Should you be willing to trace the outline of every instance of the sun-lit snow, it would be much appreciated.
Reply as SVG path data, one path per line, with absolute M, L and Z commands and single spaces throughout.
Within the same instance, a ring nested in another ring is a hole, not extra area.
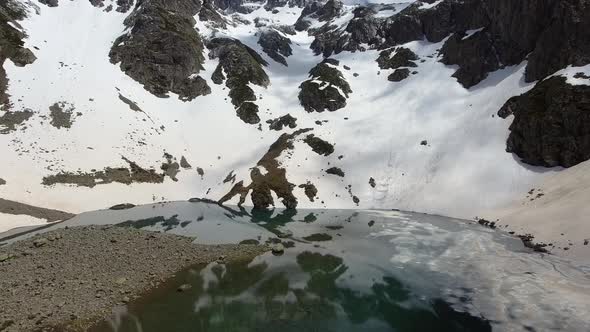
M 378 51 L 340 53 L 333 58 L 340 60 L 340 70 L 352 88 L 347 107 L 336 112 L 306 113 L 298 101 L 299 84 L 308 79 L 308 71 L 323 59 L 308 48 L 313 40 L 305 31 L 290 37 L 294 54 L 287 58 L 288 68 L 276 62 L 261 51 L 254 25 L 236 24 L 216 33 L 201 21 L 196 26 L 203 36 L 222 34 L 236 38 L 259 53 L 269 64 L 265 69 L 272 83 L 266 88 L 251 85 L 259 99 L 262 129 L 243 123 L 236 115 L 225 85 L 216 85 L 209 79 L 218 61 L 208 59 L 199 75 L 207 80 L 213 93 L 184 103 L 171 93 L 169 98 L 156 98 L 109 61 L 108 53 L 114 40 L 124 32 L 124 14 L 114 12 L 106 13 L 84 1 L 61 1 L 57 8 L 40 7 L 40 15 L 33 14 L 21 24 L 28 34 L 25 45 L 33 50 L 38 60 L 25 67 L 17 67 L 9 61 L 5 63 L 14 110 L 31 109 L 36 113 L 25 125 L 27 129 L 0 136 L 3 161 L 0 165 L 0 177 L 8 182 L 0 188 L 1 197 L 44 207 L 74 212 L 104 208 L 121 202 L 140 203 L 165 200 L 183 200 L 195 196 L 219 199 L 233 184 L 221 182 L 231 170 L 248 185 L 250 170 L 282 132 L 269 131 L 266 121 L 289 113 L 297 119 L 298 128 L 312 128 L 315 135 L 335 145 L 335 152 L 328 157 L 316 155 L 307 145 L 298 142 L 291 158 L 282 158 L 289 181 L 297 185 L 311 181 L 319 190 L 318 199 L 310 203 L 301 188 L 294 189 L 301 207 L 356 208 L 347 187 L 358 197 L 362 208 L 396 208 L 469 218 L 518 198 L 549 173 L 524 166 L 504 149 L 510 122 L 495 115 L 505 101 L 532 88 L 523 78 L 525 63 L 497 71 L 475 87 L 466 90 L 451 76 L 456 68 L 438 63 L 437 50 L 443 45 L 417 41 L 405 45 L 425 60 L 408 79 L 398 83 L 386 81 L 390 71 L 379 69 L 376 62 Z M 120 157 L 125 157 L 146 168 L 153 167 L 159 170 L 165 151 L 179 159 L 184 156 L 193 168 L 188 170 L 181 169 L 176 183 L 167 177 L 163 184 L 107 184 L 90 188 L 61 185 L 46 187 L 41 184 L 42 178 L 60 171 L 81 172 L 128 166 Z M 49 106 L 60 101 L 71 103 L 79 113 L 70 129 L 56 129 L 48 123 Z M 250 14 L 236 14 L 253 22 L 255 17 L 267 18 L 275 24 L 294 24 L 301 12 L 300 8 L 280 8 L 276 15 L 261 7 Z M 118 97 L 119 93 L 137 103 L 144 113 L 131 111 Z M 340 167 L 347 173 L 343 179 L 322 171 L 332 166 Z M 376 189 L 369 185 L 369 177 L 376 179 Z M 197 166 L 205 171 L 203 178 L 197 174 Z M 328 120 L 321 127 L 315 124 L 316 120 Z

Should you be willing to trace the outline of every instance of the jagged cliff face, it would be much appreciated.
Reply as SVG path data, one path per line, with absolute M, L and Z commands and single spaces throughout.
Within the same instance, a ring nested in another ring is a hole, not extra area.
M 590 159 L 588 91 L 590 84 L 590 2 L 586 0 L 458 0 L 344 3 L 339 1 L 151 0 L 10 1 L 1 4 L 0 13 L 0 140 L 4 163 L 0 163 L 0 197 L 31 203 L 41 202 L 52 208 L 75 211 L 100 208 L 127 201 L 134 203 L 188 198 L 194 196 L 261 207 L 361 207 L 398 208 L 469 217 L 525 194 L 544 174 L 522 163 L 539 167 L 572 166 Z

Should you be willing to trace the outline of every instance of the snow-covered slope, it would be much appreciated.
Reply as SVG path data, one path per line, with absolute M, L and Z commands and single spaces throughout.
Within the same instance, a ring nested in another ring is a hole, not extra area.
M 211 92 L 188 100 L 169 91 L 167 99 L 157 96 L 120 69 L 127 63 L 112 63 L 109 54 L 115 40 L 123 34 L 137 39 L 137 26 L 127 26 L 125 19 L 151 3 L 146 0 L 127 11 L 107 10 L 109 1 L 99 8 L 84 0 L 62 1 L 52 7 L 32 1 L 19 0 L 27 10 L 27 17 L 20 20 L 18 29 L 25 33 L 24 47 L 32 50 L 37 60 L 23 67 L 7 59 L 5 65 L 11 106 L 4 106 L 0 116 L 13 112 L 29 112 L 28 118 L 0 133 L 0 177 L 7 183 L 0 186 L 0 198 L 77 213 L 127 202 L 138 204 L 164 200 L 183 200 L 195 196 L 218 200 L 241 181 L 248 187 L 255 165 L 266 184 L 274 173 L 259 162 L 281 134 L 308 128 L 313 130 L 292 136 L 292 147 L 279 150 L 279 168 L 284 170 L 299 207 L 322 208 L 395 208 L 469 218 L 511 203 L 552 173 L 566 171 L 523 165 L 516 156 L 505 152 L 510 122 L 495 115 L 509 98 L 530 91 L 536 84 L 525 79 L 526 60 L 491 71 L 482 81 L 467 89 L 453 77 L 459 66 L 442 64 L 440 50 L 449 37 L 435 43 L 426 38 L 400 44 L 419 57 L 407 78 L 395 83 L 387 79 L 396 69 L 382 69 L 376 61 L 385 45 L 359 44 L 364 51 L 344 51 L 330 56 L 339 62 L 330 65 L 338 70 L 351 88 L 344 106 L 332 112 L 305 112 L 299 98 L 300 84 L 309 79 L 309 72 L 325 58 L 310 48 L 315 38 L 313 31 L 327 25 L 339 33 L 354 20 L 359 2 L 345 2 L 340 13 L 323 20 L 321 15 L 311 17 L 312 26 L 299 32 L 291 28 L 301 17 L 306 1 L 280 4 L 269 9 L 266 3 L 248 3 L 221 11 L 216 4 L 207 3 L 220 19 L 204 19 L 202 11 L 194 16 L 195 27 L 206 45 L 213 38 L 233 37 L 262 57 L 261 65 L 270 83 L 265 87 L 247 81 L 245 85 L 254 91 L 260 122 L 251 124 L 236 115 L 238 107 L 229 95 L 232 74 L 224 64 L 223 51 L 203 50 L 202 70 L 184 75 L 189 79 L 204 78 Z M 274 60 L 258 42 L 265 28 L 289 40 L 292 54 L 285 56 L 288 67 Z M 399 1 L 377 8 L 376 20 L 387 20 L 413 1 Z M 333 153 L 316 154 L 304 140 L 310 134 L 334 145 Z M 296 119 L 296 127 L 270 131 L 268 121 L 289 114 Z M 220 85 L 211 78 L 219 64 L 225 81 Z M 590 73 L 590 68 L 575 64 L 570 73 Z M 318 195 L 307 196 L 304 184 L 314 184 Z M 325 171 L 336 166 L 346 174 L 343 178 Z M 420 9 L 430 10 L 441 2 L 417 4 Z M 281 206 L 274 189 L 274 206 Z M 479 31 L 471 29 L 465 40 Z

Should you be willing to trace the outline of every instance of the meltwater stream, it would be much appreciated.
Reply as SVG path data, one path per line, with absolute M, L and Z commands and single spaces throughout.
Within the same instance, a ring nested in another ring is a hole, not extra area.
M 109 332 L 190 331 L 495 331 L 590 331 L 590 269 L 551 255 L 532 253 L 520 241 L 506 234 L 465 221 L 436 216 L 394 211 L 312 210 L 258 212 L 203 203 L 178 202 L 143 206 L 121 211 L 99 211 L 82 214 L 69 221 L 40 230 L 45 231 L 59 227 L 94 224 L 115 224 L 196 237 L 196 242 L 206 244 L 281 241 L 287 248 L 283 255 L 264 254 L 247 263 L 194 266 L 176 275 L 174 279 L 138 301 L 115 309 L 112 316 L 95 327 L 93 331 Z M 193 287 L 187 292 L 176 292 L 180 284 L 189 284 Z M 30 237 L 34 232 L 19 236 Z

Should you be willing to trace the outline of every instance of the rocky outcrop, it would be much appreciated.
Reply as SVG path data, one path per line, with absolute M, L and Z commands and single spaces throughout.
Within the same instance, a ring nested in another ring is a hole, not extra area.
M 57 7 L 58 5 L 58 0 L 39 0 L 39 2 L 43 4 L 48 6 L 49 7 Z
M 218 58 L 220 62 L 212 75 L 212 79 L 215 84 L 222 84 L 225 80 L 225 84 L 230 90 L 229 95 L 236 110 L 237 114 L 245 123 L 254 124 L 259 123 L 260 119 L 257 114 L 259 109 L 257 105 L 253 102 L 257 100 L 255 93 L 249 86 L 250 83 L 263 87 L 267 87 L 270 82 L 268 76 L 262 67 L 267 65 L 266 61 L 255 51 L 237 40 L 228 38 L 214 38 L 208 42 L 207 46 L 210 50 L 209 56 L 211 59 Z
M 315 21 L 322 22 L 328 22 L 335 18 L 341 16 L 343 9 L 343 3 L 339 0 L 328 0 L 327 2 L 323 3 L 319 1 L 315 1 L 305 6 L 300 16 L 295 24 L 295 29 L 299 31 L 307 30 Z
M 349 51 L 353 52 L 358 50 L 362 51 L 366 50 L 364 45 L 374 46 L 379 44 L 380 40 L 378 36 L 379 26 L 384 21 L 373 16 L 378 12 L 372 7 L 358 7 L 353 11 L 354 17 L 347 24 L 344 28 L 328 23 L 318 30 L 313 32 L 315 38 L 310 47 L 316 55 L 323 54 L 326 58 L 333 54 L 337 54 L 343 51 Z
M 473 86 L 485 79 L 489 73 L 498 69 L 502 66 L 494 47 L 492 39 L 487 31 L 479 31 L 470 36 L 460 33 L 453 34 L 444 45 L 441 51 L 443 55 L 441 62 L 448 65 L 458 64 L 459 68 L 453 75 L 464 87 L 468 88 Z
M 392 48 L 382 51 L 376 61 L 381 69 L 397 69 L 403 67 L 417 67 L 416 61 L 420 59 L 414 52 L 407 48 L 403 47 L 399 47 L 397 48 Z
M 514 120 L 510 127 L 510 133 L 507 143 L 507 152 L 515 153 L 526 163 L 531 165 L 551 167 L 557 166 L 570 167 L 590 159 L 590 86 L 584 85 L 568 85 L 564 77 L 557 76 L 545 80 L 539 83 L 531 90 L 523 95 L 511 98 L 497 114 L 503 118 L 514 115 Z
M 21 67 L 34 62 L 36 59 L 35 55 L 29 49 L 25 48 L 23 40 L 27 35 L 14 27 L 20 27 L 18 20 L 25 19 L 26 12 L 23 6 L 17 2 L 10 0 L 0 2 L 0 107 L 7 111 L 10 106 L 9 96 L 5 93 L 8 86 L 8 80 L 3 65 L 6 59 L 10 59 L 14 64 Z
M 260 32 L 258 44 L 260 45 L 265 53 L 274 60 L 286 66 L 288 66 L 287 62 L 285 58 L 292 55 L 291 40 L 288 38 L 280 34 L 277 30 L 271 29 L 262 29 Z
M 118 12 L 125 13 L 129 11 L 133 5 L 134 1 L 135 0 L 117 0 L 116 2 L 117 6 L 116 11 Z M 100 8 L 104 7 L 104 0 L 89 0 L 90 3 L 94 6 Z M 104 10 L 108 12 L 112 10 L 112 5 L 110 5 Z M 53 0 L 56 1 L 58 0 Z
M 114 64 L 119 63 L 121 69 L 129 76 L 143 85 L 145 89 L 159 97 L 168 97 L 169 92 L 177 94 L 181 100 L 188 101 L 202 95 L 210 94 L 210 89 L 205 80 L 197 75 L 203 68 L 204 57 L 202 53 L 204 47 L 198 32 L 193 28 L 196 23 L 193 17 L 200 11 L 201 6 L 198 0 L 185 1 L 181 0 L 138 0 L 138 4 L 124 22 L 130 30 L 116 39 L 110 52 L 110 61 Z
M 545 28 L 540 36 L 536 41 L 534 51 L 529 55 L 526 73 L 526 78 L 528 82 L 540 79 L 571 64 L 575 66 L 581 66 L 590 63 L 590 1 L 584 0 L 567 0 L 565 1 L 557 1 L 556 5 L 552 9 L 552 14 L 548 24 Z
M 320 155 L 327 156 L 331 155 L 334 151 L 334 146 L 328 142 L 318 137 L 317 138 L 314 134 L 310 134 L 305 137 L 304 142 L 305 143 L 312 148 L 312 151 Z
M 199 20 L 203 22 L 208 22 L 210 27 L 218 29 L 226 29 L 229 23 L 227 19 L 218 12 L 212 0 L 204 0 L 201 9 L 199 13 Z
M 288 181 L 286 175 L 286 169 L 280 167 L 281 165 L 277 159 L 285 151 L 294 149 L 294 143 L 301 135 L 310 131 L 312 129 L 301 129 L 289 134 L 282 134 L 270 147 L 267 153 L 261 158 L 256 167 L 252 168 L 250 175 L 251 179 L 251 183 L 247 186 L 244 185 L 244 181 L 240 181 L 233 186 L 230 191 L 219 200 L 219 205 L 231 200 L 234 196 L 239 196 L 239 207 L 244 203 L 249 193 L 251 192 L 251 199 L 255 209 L 266 209 L 270 206 L 276 206 L 272 194 L 273 191 L 280 199 L 285 208 L 290 209 L 295 209 L 298 204 L 298 200 L 293 194 L 293 190 L 296 186 Z M 264 168 L 266 173 L 261 172 L 260 168 Z
M 307 112 L 322 112 L 326 110 L 333 112 L 346 106 L 346 100 L 352 91 L 349 85 L 340 71 L 336 67 L 339 63 L 332 59 L 326 59 L 310 70 L 310 79 L 303 82 L 300 86 L 299 100 L 301 104 Z
M 269 125 L 269 129 L 272 130 L 279 131 L 283 129 L 283 127 L 296 128 L 297 124 L 296 123 L 297 119 L 289 114 L 286 114 L 286 115 L 279 117 L 275 119 L 267 120 L 267 122 Z
M 293 7 L 297 7 L 301 8 L 305 6 L 309 1 L 310 0 L 268 0 L 264 6 L 264 7 L 267 11 L 271 11 L 276 8 L 279 7 L 286 7 L 284 6 Z
M 399 82 L 409 77 L 410 73 L 409 69 L 407 68 L 399 68 L 401 69 L 397 69 L 387 77 L 388 81 L 393 82 Z

